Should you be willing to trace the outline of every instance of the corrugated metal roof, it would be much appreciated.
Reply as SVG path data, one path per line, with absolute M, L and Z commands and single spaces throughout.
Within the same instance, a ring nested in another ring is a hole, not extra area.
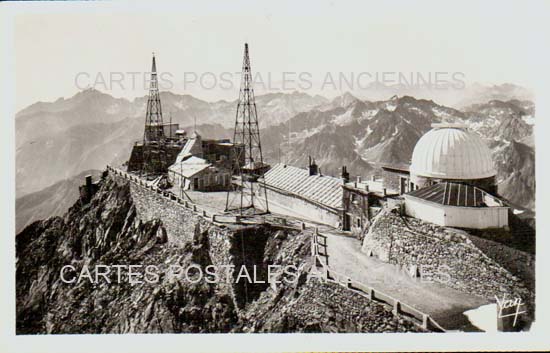
M 296 195 L 303 198 L 322 204 L 332 208 L 342 208 L 342 199 L 343 195 L 341 179 L 329 176 L 320 176 L 318 175 L 310 176 L 308 170 L 296 167 L 281 164 L 277 164 L 264 174 L 264 182 L 268 185 Z
M 190 156 L 195 155 L 202 155 L 202 141 L 200 135 L 194 133 L 193 137 L 189 138 L 186 142 L 184 146 L 176 158 L 176 162 L 178 163 Z
M 424 200 L 444 205 L 467 207 L 478 207 L 503 206 L 502 202 L 495 197 L 476 187 L 467 184 L 448 182 L 443 182 L 428 187 L 422 188 L 406 194 L 406 196 L 411 196 L 423 199 Z

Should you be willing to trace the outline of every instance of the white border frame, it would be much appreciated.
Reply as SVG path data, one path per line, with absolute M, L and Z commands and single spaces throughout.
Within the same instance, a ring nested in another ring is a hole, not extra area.
M 535 83 L 537 117 L 536 130 L 536 173 L 538 182 L 537 189 L 537 280 L 537 319 L 533 331 L 525 333 L 503 333 L 389 334 L 201 334 L 77 335 L 55 335 L 15 336 L 15 149 L 14 117 L 15 113 L 15 90 L 14 17 L 22 13 L 81 12 L 104 12 L 115 13 L 171 10 L 192 11 L 196 8 L 214 7 L 220 11 L 266 11 L 269 5 L 238 0 L 229 2 L 209 2 L 161 3 L 154 1 L 149 3 L 103 2 L 75 3 L 64 2 L 0 3 L 0 16 L 2 87 L 0 109 L 3 113 L 0 130 L 2 143 L 1 154 L 5 172 L 1 176 L 0 186 L 4 197 L 2 205 L 3 233 L 0 239 L 0 277 L 1 289 L 0 352 L 91 352 L 95 351 L 130 352 L 234 351 L 251 352 L 316 351 L 399 350 L 403 351 L 418 350 L 537 350 L 550 349 L 550 341 L 548 335 L 550 312 L 546 298 L 550 298 L 550 282 L 544 270 L 550 268 L 550 247 L 549 240 L 550 220 L 549 215 L 550 188 L 545 181 L 550 179 L 550 159 L 547 152 L 550 148 L 550 140 L 544 137 L 550 132 L 550 82 L 548 71 L 550 60 L 548 41 L 548 23 L 549 3 L 532 1 L 517 4 L 533 8 L 534 18 L 521 21 L 519 25 L 530 25 L 533 32 L 532 38 L 525 38 L 533 52 L 524 53 L 532 57 L 533 67 L 527 68 Z M 278 0 L 278 8 L 290 11 L 333 6 L 327 0 L 295 2 Z M 469 7 L 473 10 L 498 11 L 506 2 L 500 1 L 490 1 L 483 4 L 462 1 L 460 6 Z M 372 0 L 369 6 L 375 11 L 378 2 Z M 423 3 L 422 8 L 428 8 L 436 3 Z M 354 2 L 339 3 L 350 8 Z M 398 2 L 395 7 L 405 4 Z M 489 26 L 491 17 L 486 19 Z

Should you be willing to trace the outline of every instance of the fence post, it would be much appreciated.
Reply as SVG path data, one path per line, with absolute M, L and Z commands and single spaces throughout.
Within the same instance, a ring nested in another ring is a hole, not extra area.
M 429 318 L 427 314 L 422 314 L 422 328 L 428 330 L 429 320 Z
M 400 300 L 394 299 L 393 308 L 392 312 L 394 315 L 398 315 L 400 313 L 401 309 L 401 305 L 399 301 Z
M 316 266 L 322 266 L 322 263 L 319 257 L 319 256 L 316 255 L 315 258 L 315 262 Z
M 330 270 L 329 270 L 328 266 L 323 267 L 325 268 L 325 271 L 326 279 L 331 280 L 333 279 L 330 274 Z

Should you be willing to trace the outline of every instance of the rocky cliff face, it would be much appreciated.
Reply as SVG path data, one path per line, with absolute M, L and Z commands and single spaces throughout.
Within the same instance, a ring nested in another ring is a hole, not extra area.
M 34 222 L 16 236 L 17 334 L 55 333 L 138 333 L 229 332 L 364 332 L 419 331 L 417 327 L 392 314 L 388 309 L 333 284 L 306 279 L 311 267 L 309 234 L 266 226 L 238 228 L 215 225 L 201 219 L 179 214 L 183 229 L 189 234 L 175 234 L 171 218 L 178 214 L 173 213 L 149 219 L 144 218 L 143 198 L 126 182 L 108 176 L 88 204 L 75 203 L 64 216 Z M 229 273 L 227 281 L 212 283 L 203 280 L 193 283 L 172 268 L 193 268 L 192 276 L 212 265 L 231 265 L 248 268 L 250 274 L 256 266 L 260 282 L 265 279 L 268 265 L 295 266 L 292 273 L 281 272 L 275 276 L 280 284 L 236 282 L 237 272 Z M 116 270 L 102 276 L 106 267 L 113 269 L 117 264 L 121 272 L 120 278 Z M 290 276 L 296 276 L 297 282 L 284 282 Z M 144 267 L 154 265 L 155 271 L 147 272 Z M 63 270 L 66 265 L 72 265 L 74 270 Z

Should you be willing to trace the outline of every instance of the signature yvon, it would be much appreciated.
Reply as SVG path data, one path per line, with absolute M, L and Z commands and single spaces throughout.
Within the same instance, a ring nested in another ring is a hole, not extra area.
M 514 316 L 513 326 L 515 326 L 517 321 L 518 316 L 528 312 L 524 310 L 520 311 L 521 306 L 525 304 L 520 297 L 512 299 L 508 299 L 505 294 L 502 299 L 495 296 L 497 302 L 498 312 L 498 319 L 508 317 Z M 512 308 L 515 308 L 515 311 L 511 311 Z

